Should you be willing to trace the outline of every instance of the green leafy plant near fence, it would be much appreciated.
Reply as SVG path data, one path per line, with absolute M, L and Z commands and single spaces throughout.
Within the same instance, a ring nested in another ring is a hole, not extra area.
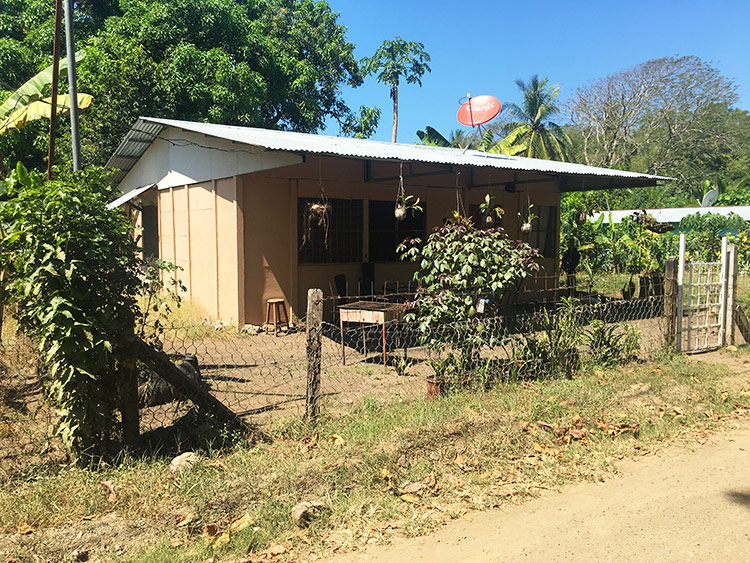
M 444 382 L 453 374 L 464 375 L 473 371 L 479 363 L 478 353 L 481 345 L 491 340 L 496 323 L 492 321 L 504 296 L 516 290 L 520 281 L 537 269 L 538 252 L 525 243 L 511 240 L 502 228 L 477 229 L 470 220 L 455 213 L 453 220 L 433 231 L 422 247 L 417 240 L 407 241 L 399 247 L 402 259 L 416 262 L 420 266 L 413 279 L 420 284 L 414 305 L 417 311 L 408 315 L 407 321 L 417 323 L 422 343 L 435 350 L 448 350 L 448 357 L 433 364 L 436 377 Z
M 111 192 L 107 174 L 88 173 L 79 176 L 77 181 L 44 181 L 39 174 L 27 171 L 20 163 L 4 184 L 6 195 L 0 206 L 0 267 L 4 273 L 4 301 L 18 304 L 18 324 L 25 332 L 38 339 L 50 400 L 60 413 L 59 432 L 64 444 L 73 450 L 95 453 L 101 451 L 116 432 L 119 375 L 135 362 L 127 343 L 132 340 L 139 311 L 137 297 L 148 288 L 139 275 L 145 263 L 138 257 L 130 220 L 121 211 L 106 209 Z

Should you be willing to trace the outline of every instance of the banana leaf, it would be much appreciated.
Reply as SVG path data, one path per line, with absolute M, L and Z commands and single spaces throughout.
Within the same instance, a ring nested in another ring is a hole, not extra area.
M 40 119 L 50 119 L 52 112 L 52 98 L 48 97 L 41 100 L 37 100 L 22 106 L 0 121 L 0 134 L 4 134 L 10 131 L 23 128 L 28 123 Z M 66 94 L 57 96 L 57 113 L 64 113 L 70 111 L 70 96 Z M 93 99 L 92 95 L 80 93 L 77 98 L 79 109 L 85 109 L 89 107 Z
M 44 96 L 44 90 L 47 86 L 52 84 L 53 72 L 53 67 L 50 65 L 29 80 L 9 96 L 0 107 L 0 117 L 4 117 L 28 103 L 42 99 Z M 59 77 L 62 78 L 67 71 L 68 61 L 67 57 L 60 60 L 59 69 Z M 76 62 L 81 61 L 84 57 L 84 51 L 80 51 L 75 53 Z

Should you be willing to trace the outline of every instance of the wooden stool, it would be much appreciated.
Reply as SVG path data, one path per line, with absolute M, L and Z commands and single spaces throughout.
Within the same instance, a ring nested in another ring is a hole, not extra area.
M 271 299 L 267 300 L 266 326 L 273 324 L 275 337 L 278 333 L 278 329 L 280 325 L 289 327 L 289 322 L 284 299 Z M 273 321 L 271 321 L 271 317 L 273 317 Z M 284 320 L 282 321 L 282 316 Z

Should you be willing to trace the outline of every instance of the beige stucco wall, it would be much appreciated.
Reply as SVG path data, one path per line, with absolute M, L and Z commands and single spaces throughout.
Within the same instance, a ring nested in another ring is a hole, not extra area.
M 309 156 L 305 163 L 280 169 L 243 175 L 237 178 L 243 200 L 240 206 L 244 220 L 244 302 L 245 322 L 260 323 L 264 321 L 266 299 L 283 297 L 294 314 L 302 317 L 305 313 L 308 288 L 321 288 L 325 295 L 330 295 L 335 274 L 345 274 L 351 294 L 356 294 L 358 283 L 362 276 L 362 262 L 335 264 L 297 264 L 297 197 L 320 197 L 321 185 L 328 198 L 350 198 L 363 200 L 363 261 L 368 262 L 369 241 L 368 200 L 395 200 L 398 186 L 399 165 L 394 163 L 375 163 L 368 172 L 364 162 L 352 159 Z M 539 182 L 539 176 L 511 172 L 457 169 L 450 173 L 433 174 L 440 169 L 423 165 L 405 166 L 405 190 L 426 203 L 428 233 L 451 215 L 456 206 L 457 186 L 467 213 L 471 204 L 480 204 L 488 192 L 495 197 L 494 202 L 505 209 L 503 226 L 512 238 L 520 238 L 518 212 L 526 213 L 527 203 L 559 206 L 560 191 L 558 180 Z M 375 288 L 382 288 L 385 282 L 409 281 L 415 268 L 407 262 L 375 263 Z M 546 273 L 555 274 L 558 261 L 556 257 L 543 260 L 542 265 Z M 504 188 L 506 183 L 516 180 L 518 193 L 507 193 Z M 555 222 L 555 229 L 559 231 L 559 216 Z M 410 173 L 426 175 L 409 178 Z M 525 179 L 537 182 L 524 184 Z
M 185 297 L 201 305 L 212 318 L 231 323 L 244 323 L 244 268 L 240 266 L 244 258 L 242 237 L 241 190 L 237 191 L 237 176 L 187 186 L 175 187 L 159 191 L 159 254 L 161 258 L 182 268 L 172 276 L 185 286 Z

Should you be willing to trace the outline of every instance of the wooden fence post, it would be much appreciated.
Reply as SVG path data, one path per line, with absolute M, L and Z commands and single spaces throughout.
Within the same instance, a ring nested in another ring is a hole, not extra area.
M 725 329 L 725 343 L 731 345 L 735 345 L 735 318 L 736 300 L 737 284 L 738 266 L 737 249 L 736 245 L 732 244 L 728 246 L 727 288 L 726 293 L 726 320 L 724 325 Z
M 119 395 L 122 429 L 122 438 L 125 445 L 132 447 L 136 447 L 139 441 L 140 433 L 139 408 L 138 381 L 138 375 L 134 360 L 128 364 L 121 367 L 119 371 Z
M 319 406 L 318 402 L 320 389 L 321 357 L 321 343 L 323 296 L 322 289 L 308 289 L 306 322 L 307 340 L 306 350 L 307 354 L 307 380 L 306 403 L 306 417 L 313 420 L 319 415 Z
M 665 340 L 668 346 L 674 348 L 676 347 L 677 320 L 678 303 L 677 262 L 677 258 L 668 258 L 665 265 L 664 288 L 664 315 L 666 324 L 665 329 Z

